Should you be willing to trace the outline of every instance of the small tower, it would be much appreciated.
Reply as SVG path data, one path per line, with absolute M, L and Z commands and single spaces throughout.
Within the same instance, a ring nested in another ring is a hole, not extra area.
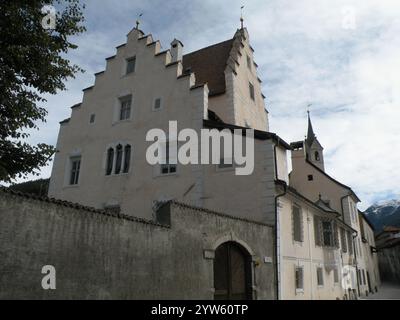
M 322 146 L 316 137 L 315 133 L 314 133 L 312 125 L 310 116 L 310 112 L 308 110 L 308 127 L 307 136 L 304 143 L 305 147 L 306 154 L 307 160 L 322 170 L 325 171 L 324 167 L 323 148 Z

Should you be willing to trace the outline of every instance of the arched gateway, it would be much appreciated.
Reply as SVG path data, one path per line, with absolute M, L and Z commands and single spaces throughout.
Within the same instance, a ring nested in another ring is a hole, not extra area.
M 251 257 L 247 250 L 242 246 L 235 242 L 230 241 L 222 244 L 215 250 L 214 267 L 214 287 L 215 291 L 214 295 L 214 299 L 219 300 L 223 299 L 226 300 L 248 300 L 252 299 L 252 278 Z

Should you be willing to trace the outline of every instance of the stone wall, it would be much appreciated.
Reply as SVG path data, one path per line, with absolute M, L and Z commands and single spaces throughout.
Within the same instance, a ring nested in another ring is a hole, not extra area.
M 226 241 L 237 241 L 252 254 L 253 284 L 253 297 L 259 299 L 274 299 L 274 287 L 275 279 L 273 253 L 273 228 L 265 224 L 257 223 L 177 203 L 170 203 L 160 218 L 163 224 L 123 215 L 113 215 L 102 211 L 52 199 L 35 197 L 12 192 L 7 189 L 0 189 L 0 299 L 213 299 L 213 254 L 218 245 Z M 44 290 L 41 285 L 44 276 L 41 272 L 43 265 L 53 265 L 56 270 L 56 290 Z
M 400 284 L 400 245 L 384 248 L 378 249 L 378 257 L 380 276 L 382 282 L 395 282 Z

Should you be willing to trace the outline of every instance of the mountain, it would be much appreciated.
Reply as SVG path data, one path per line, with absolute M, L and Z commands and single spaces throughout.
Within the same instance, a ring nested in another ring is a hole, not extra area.
M 393 226 L 400 227 L 400 200 L 391 200 L 387 201 L 382 201 L 375 204 L 368 208 L 365 212 L 366 215 L 369 220 L 374 226 L 377 232 L 381 231 L 384 226 Z

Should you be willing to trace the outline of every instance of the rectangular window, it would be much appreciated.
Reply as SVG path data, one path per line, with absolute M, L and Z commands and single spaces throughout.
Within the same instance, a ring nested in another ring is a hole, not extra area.
M 255 100 L 254 86 L 249 82 L 249 88 L 250 96 L 252 100 Z
M 161 167 L 161 174 L 171 174 L 176 173 L 177 165 L 175 164 L 170 164 L 169 146 L 169 142 L 166 142 L 166 155 L 165 164 L 162 164 Z
M 120 101 L 120 120 L 125 120 L 130 119 L 131 111 L 131 102 L 132 100 L 130 96 L 119 99 L 121 100 Z
M 74 157 L 70 158 L 70 177 L 69 184 L 72 185 L 77 185 L 79 181 L 80 166 L 81 162 L 81 157 Z
M 341 248 L 343 253 L 346 253 L 347 251 L 347 247 L 346 232 L 345 230 L 341 228 L 340 230 L 341 244 Z
M 303 267 L 296 267 L 295 270 L 295 283 L 296 291 L 303 291 L 304 289 L 304 282 Z
M 251 59 L 247 54 L 247 67 L 251 70 L 252 69 L 251 66 Z
M 336 285 L 339 281 L 339 276 L 338 269 L 336 266 L 333 271 L 334 278 L 334 282 Z
M 93 124 L 95 121 L 95 114 L 91 114 L 90 117 L 90 124 Z
M 293 206 L 292 211 L 292 218 L 293 236 L 293 240 L 296 241 L 301 242 L 303 241 L 302 228 L 302 216 L 301 209 L 297 206 Z
M 136 61 L 136 57 L 133 57 L 126 60 L 126 74 L 129 74 L 134 72 L 135 70 Z
M 314 232 L 315 244 L 318 246 L 320 246 L 322 242 L 321 239 L 321 227 L 320 229 L 321 224 L 320 219 L 316 216 L 314 216 Z
M 322 286 L 324 285 L 323 276 L 323 268 L 321 267 L 317 267 L 317 284 L 318 286 Z
M 334 246 L 333 232 L 332 223 L 329 221 L 324 221 L 322 222 L 323 234 L 323 242 L 324 246 Z
M 154 101 L 153 110 L 157 110 L 161 109 L 161 98 L 156 98 Z

